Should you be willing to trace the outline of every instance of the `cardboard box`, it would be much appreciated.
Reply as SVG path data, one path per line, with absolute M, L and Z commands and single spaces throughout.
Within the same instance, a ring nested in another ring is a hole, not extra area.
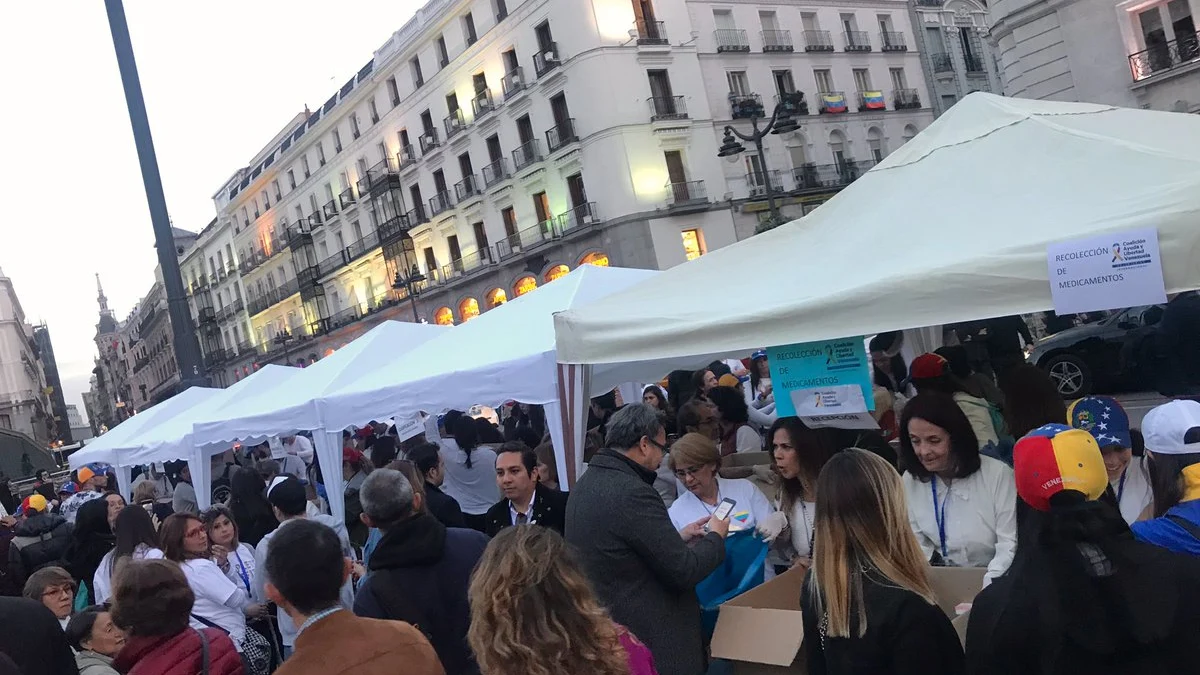
M 734 675 L 800 675 L 807 672 L 803 646 L 804 634 L 800 606 L 800 596 L 806 570 L 794 568 L 722 605 L 711 644 L 712 657 L 732 661 Z M 929 568 L 930 580 L 941 608 L 953 619 L 956 604 L 971 601 L 981 588 L 985 570 L 981 568 Z M 956 626 L 961 640 L 965 634 L 965 614 Z

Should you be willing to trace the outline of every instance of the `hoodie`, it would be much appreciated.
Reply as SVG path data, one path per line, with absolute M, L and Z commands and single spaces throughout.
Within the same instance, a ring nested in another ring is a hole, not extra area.
M 361 584 L 354 605 L 355 615 L 370 618 L 405 621 L 417 627 L 431 642 L 448 675 L 476 675 L 480 671 L 467 643 L 467 632 L 470 622 L 468 591 L 471 573 L 488 543 L 488 537 L 476 531 L 462 528 L 447 528 L 428 513 L 420 513 L 386 530 L 370 560 L 370 573 Z
M 42 512 L 34 515 L 15 525 L 14 536 L 10 545 L 9 565 L 15 587 L 19 589 L 23 586 L 29 575 L 41 568 L 59 564 L 71 540 L 72 526 L 60 515 Z
M 98 653 L 84 650 L 76 653 L 76 661 L 79 671 L 79 675 L 119 675 L 113 665 L 113 659 Z

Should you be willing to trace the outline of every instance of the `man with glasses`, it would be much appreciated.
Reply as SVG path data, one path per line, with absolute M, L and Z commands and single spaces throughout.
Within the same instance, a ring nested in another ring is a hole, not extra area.
M 629 404 L 614 414 L 607 423 L 607 447 L 597 453 L 573 489 L 567 506 L 566 538 L 574 547 L 602 603 L 610 609 L 614 621 L 627 627 L 651 649 L 659 675 L 694 675 L 705 671 L 700 609 L 694 587 L 722 563 L 725 554 L 724 539 L 729 529 L 729 521 L 707 516 L 678 532 L 653 484 L 667 449 L 666 433 L 656 410 L 645 404 Z

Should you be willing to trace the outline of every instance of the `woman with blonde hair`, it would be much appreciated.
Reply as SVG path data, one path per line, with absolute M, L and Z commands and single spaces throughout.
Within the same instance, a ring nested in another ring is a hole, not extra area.
M 888 673 L 892 675 L 959 675 L 965 672 L 963 651 L 955 629 L 935 601 L 922 551 L 908 524 L 908 509 L 899 473 L 883 459 L 862 449 L 847 449 L 830 458 L 820 473 L 816 491 L 814 565 L 806 579 L 801 600 L 809 672 L 836 675 L 856 673 Z
M 623 627 L 613 622 L 599 603 L 572 552 L 557 531 L 534 525 L 520 525 L 506 528 L 490 542 L 472 578 L 469 590 L 472 620 L 467 639 L 484 675 L 555 675 L 559 673 L 587 673 L 591 675 L 656 675 L 650 650 Z

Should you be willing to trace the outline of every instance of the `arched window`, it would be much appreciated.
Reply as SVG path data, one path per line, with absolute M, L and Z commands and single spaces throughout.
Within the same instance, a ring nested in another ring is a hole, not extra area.
M 544 278 L 547 283 L 551 282 L 569 273 L 570 269 L 564 264 L 560 264 L 552 267 L 545 273 Z
M 434 322 L 438 325 L 454 325 L 454 319 L 452 310 L 448 307 L 441 307 L 434 313 Z
M 527 275 L 517 280 L 517 281 L 514 285 L 514 296 L 519 297 L 537 288 L 537 284 L 536 279 L 532 276 Z
M 850 157 L 845 135 L 839 129 L 835 129 L 831 131 L 829 138 L 829 143 L 834 162 L 839 167 L 844 167 L 848 161 L 852 161 Z
M 906 143 L 918 134 L 916 126 L 909 124 L 905 126 L 903 133 L 903 142 Z
M 583 265 L 587 264 L 604 267 L 609 267 L 609 259 L 607 255 L 601 252 L 593 252 L 586 255 L 581 259 L 579 264 Z
M 480 315 L 480 309 L 478 301 L 475 298 L 469 297 L 459 302 L 459 314 L 462 321 L 465 322 Z
M 887 151 L 882 133 L 878 127 L 871 127 L 867 133 L 869 151 L 871 155 L 871 159 L 877 163 L 881 161 L 887 153 Z
M 494 288 L 485 295 L 485 299 L 489 310 L 507 302 L 507 296 L 505 290 L 501 288 Z

